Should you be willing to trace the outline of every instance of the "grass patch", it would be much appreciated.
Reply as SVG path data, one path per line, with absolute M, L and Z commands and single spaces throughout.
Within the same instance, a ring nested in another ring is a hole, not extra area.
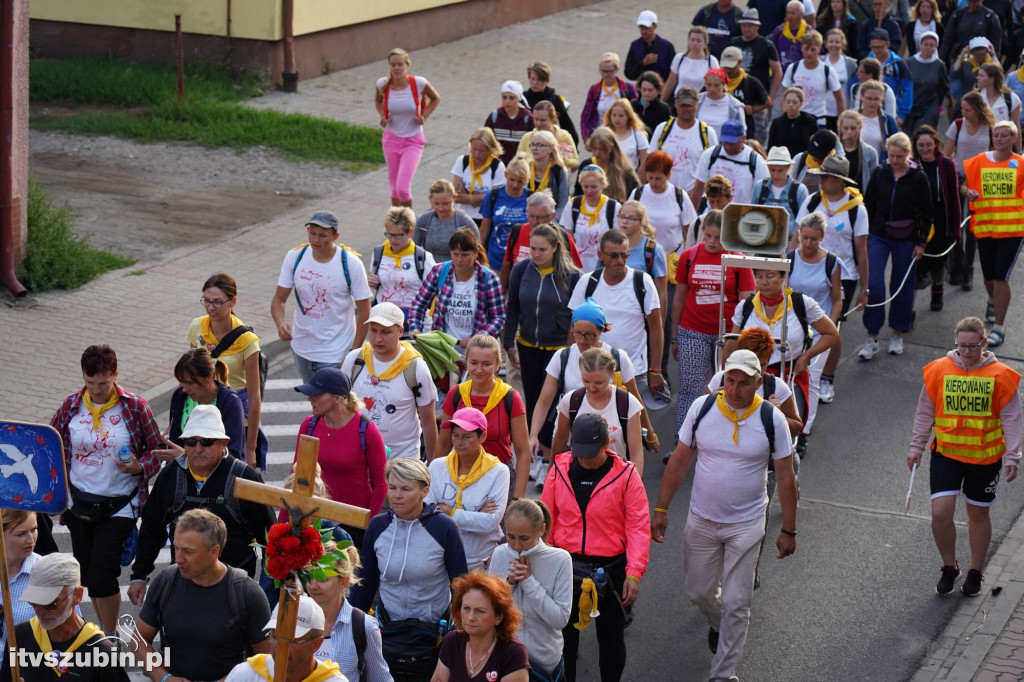
M 67 204 L 56 204 L 51 194 L 30 181 L 27 212 L 28 227 L 26 256 L 19 273 L 19 279 L 30 290 L 37 292 L 53 289 L 73 289 L 108 271 L 130 265 L 136 261 L 108 252 L 92 248 L 87 237 L 74 234 L 72 230 L 73 217 Z
M 255 75 L 249 72 L 233 78 L 214 67 L 198 64 L 186 68 L 186 100 L 177 100 L 174 68 L 161 66 L 142 66 L 119 61 L 57 60 L 34 60 L 30 67 L 30 96 L 33 101 L 112 107 L 108 110 L 93 110 L 53 116 L 34 115 L 30 123 L 35 129 L 80 134 L 112 135 L 143 142 L 179 141 L 192 142 L 208 147 L 227 147 L 235 149 L 263 146 L 276 150 L 289 160 L 331 163 L 352 162 L 378 164 L 383 162 L 379 130 L 305 115 L 254 109 L 240 105 L 241 100 L 260 94 L 260 84 Z M 132 111 L 119 110 L 115 107 L 133 107 Z

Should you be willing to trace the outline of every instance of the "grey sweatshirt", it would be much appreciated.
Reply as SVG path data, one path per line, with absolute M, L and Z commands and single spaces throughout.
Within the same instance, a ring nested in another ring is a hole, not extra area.
M 561 659 L 563 646 L 562 628 L 568 623 L 572 606 L 573 586 L 572 558 L 565 550 L 547 545 L 540 539 L 534 547 L 521 553 L 515 552 L 506 544 L 499 545 L 494 551 L 488 567 L 490 573 L 504 579 L 508 576 L 509 562 L 520 557 L 529 558 L 530 577 L 512 587 L 513 601 L 524 617 L 517 634 L 519 639 L 527 648 L 531 664 L 538 666 L 547 673 L 551 672 Z
M 1003 466 L 1018 466 L 1021 459 L 1021 443 L 1024 424 L 1019 392 L 1015 392 L 1000 414 L 1006 449 L 1003 459 Z M 931 438 L 935 414 L 935 407 L 926 389 L 922 388 L 914 424 L 910 453 L 922 454 Z M 977 367 L 970 369 L 978 369 L 998 361 L 992 351 L 985 351 L 982 356 L 982 360 Z M 968 369 L 956 351 L 952 350 L 946 354 L 962 369 Z

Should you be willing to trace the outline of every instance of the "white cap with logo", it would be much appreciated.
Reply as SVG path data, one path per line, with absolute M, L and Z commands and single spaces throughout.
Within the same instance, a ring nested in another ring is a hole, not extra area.
M 301 595 L 299 599 L 295 633 L 295 639 L 301 638 L 312 630 L 325 631 L 325 616 L 323 610 L 313 599 L 306 595 Z M 280 602 L 275 606 L 270 620 L 264 628 L 272 630 L 276 628 L 280 606 Z

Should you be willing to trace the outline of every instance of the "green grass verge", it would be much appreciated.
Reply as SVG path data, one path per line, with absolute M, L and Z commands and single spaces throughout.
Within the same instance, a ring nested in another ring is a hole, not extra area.
M 34 60 L 30 68 L 30 96 L 33 101 L 111 107 L 107 109 L 33 116 L 31 124 L 34 129 L 84 134 L 113 135 L 142 142 L 187 141 L 210 147 L 228 147 L 236 149 L 261 146 L 277 150 L 289 161 L 383 163 L 379 130 L 300 114 L 286 114 L 271 110 L 258 110 L 243 106 L 238 101 L 260 93 L 258 80 L 250 73 L 233 79 L 211 66 L 191 65 L 186 73 L 186 99 L 178 102 L 173 67 L 145 67 L 124 62 L 75 60 L 68 61 Z M 115 107 L 133 107 L 126 111 Z
M 136 261 L 92 247 L 87 237 L 77 235 L 72 232 L 73 218 L 69 207 L 65 204 L 57 205 L 50 193 L 40 188 L 37 183 L 30 181 L 28 203 L 28 229 L 26 255 L 19 272 L 19 279 L 28 289 L 37 292 L 53 289 L 73 289 L 108 271 L 128 266 Z

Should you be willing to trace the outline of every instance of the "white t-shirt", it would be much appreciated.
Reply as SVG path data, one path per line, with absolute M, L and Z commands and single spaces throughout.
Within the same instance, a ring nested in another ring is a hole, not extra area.
M 773 395 L 778 399 L 780 404 L 785 403 L 792 394 L 792 391 L 786 382 L 778 377 L 774 377 L 775 390 Z M 720 370 L 714 374 L 707 386 L 708 390 L 713 393 L 724 386 L 724 380 L 725 370 Z M 764 395 L 764 383 L 756 391 L 758 395 L 765 399 L 769 397 Z
M 137 510 L 139 505 L 137 476 L 120 472 L 116 465 L 118 453 L 123 446 L 132 448 L 131 437 L 124 420 L 122 408 L 120 402 L 102 414 L 100 418 L 102 432 L 92 430 L 93 419 L 83 400 L 69 423 L 70 446 L 72 454 L 69 473 L 71 485 L 84 492 L 109 497 L 116 497 L 135 493 L 131 502 L 112 516 L 122 518 L 135 518 L 133 507 Z
M 589 395 L 585 394 L 581 405 L 578 414 L 596 413 L 604 416 L 608 424 L 610 439 L 609 448 L 625 460 L 628 451 L 627 442 L 627 434 L 622 432 L 616 405 L 614 388 L 611 396 L 604 408 L 598 409 L 592 406 L 589 400 Z M 560 401 L 558 407 L 558 414 L 568 417 L 572 392 L 567 390 Z M 628 416 L 631 417 L 643 410 L 643 405 L 631 394 L 627 394 L 629 398 L 629 407 Z
M 881 151 L 882 147 L 883 137 L 880 120 L 876 117 L 862 117 L 862 124 L 861 141 L 876 150 Z
M 493 173 L 490 168 L 484 170 L 477 182 L 471 184 L 473 177 L 471 169 L 470 157 L 466 154 L 457 158 L 451 170 L 452 175 L 461 178 L 466 189 L 475 192 L 488 192 L 493 188 L 505 185 L 505 164 L 499 160 Z M 469 217 L 479 219 L 483 217 L 478 207 L 471 206 L 467 204 L 458 204 L 457 207 L 462 209 Z
M 305 314 L 297 308 L 293 315 L 291 348 L 298 355 L 308 360 L 319 362 L 338 362 L 351 347 L 355 336 L 355 306 L 353 301 L 369 299 L 372 295 L 367 282 L 365 269 L 359 257 L 350 251 L 347 255 L 348 270 L 351 281 L 351 289 L 346 281 L 342 261 L 343 247 L 337 246 L 329 263 L 319 263 L 314 259 L 312 248 L 306 248 L 296 271 L 295 262 L 303 248 L 293 249 L 286 254 L 280 272 L 278 286 L 297 290 Z
M 913 33 L 914 43 L 918 48 L 919 51 L 921 40 L 921 36 L 926 32 L 937 32 L 936 23 L 934 19 L 927 24 L 922 24 L 921 20 L 919 19 L 914 21 L 913 26 Z
M 849 78 L 845 60 L 842 53 L 838 62 L 831 62 L 831 55 L 826 55 L 822 57 L 823 62 L 829 65 L 831 71 L 835 74 L 839 82 L 841 90 L 846 93 L 846 84 Z M 837 116 L 837 105 L 834 96 L 824 96 L 826 116 Z M 849 106 L 849 101 L 846 105 Z
M 628 159 L 633 168 L 637 169 L 639 165 L 639 152 L 646 152 L 649 146 L 649 142 L 645 130 L 640 130 L 630 129 L 624 138 L 617 138 L 621 149 Z
M 697 121 L 688 129 L 682 129 L 674 122 L 663 144 L 659 146 L 658 142 L 668 121 L 658 125 L 652 133 L 651 151 L 659 149 L 673 158 L 673 165 L 670 179 L 672 183 L 688 192 L 693 188 L 695 180 L 694 171 L 700 156 L 705 149 L 714 147 L 718 142 L 718 135 L 713 127 L 707 125 L 707 147 L 702 144 L 699 128 L 701 123 Z
M 802 110 L 822 119 L 826 114 L 825 98 L 830 98 L 835 103 L 833 92 L 840 91 L 841 85 L 835 68 L 829 67 L 827 79 L 825 72 L 825 63 L 819 59 L 818 64 L 813 69 L 809 69 L 802 59 L 788 66 L 782 80 L 782 87 L 787 88 L 796 85 L 802 86 L 805 98 Z
M 738 424 L 738 445 L 733 442 L 734 424 L 714 405 L 702 419 L 697 427 L 696 440 L 697 454 L 690 503 L 690 512 L 704 519 L 719 523 L 740 523 L 763 517 L 768 501 L 766 490 L 768 460 L 771 452 L 766 433 L 758 410 Z M 774 407 L 772 411 L 775 434 L 774 459 L 782 459 L 791 455 L 788 422 L 780 410 Z M 702 396 L 691 404 L 678 434 L 679 442 L 693 447 L 693 423 L 704 402 L 713 398 Z
M 377 302 L 390 302 L 404 309 L 410 308 L 422 284 L 422 280 L 417 271 L 415 263 L 415 252 L 400 258 L 401 265 L 396 265 L 394 257 L 382 256 L 377 275 L 380 281 L 376 294 Z M 429 251 L 425 251 L 425 258 L 423 270 L 424 276 L 436 265 L 433 255 Z
M 711 157 L 715 147 L 711 147 L 702 153 L 697 164 L 696 179 L 706 183 L 711 176 L 718 174 L 723 176 L 731 182 L 733 190 L 733 202 L 740 203 L 753 203 L 753 188 L 762 180 L 770 177 L 766 162 L 761 156 L 745 145 L 737 156 L 728 155 L 723 147 L 713 166 L 711 166 Z M 754 170 L 751 174 L 749 161 L 752 157 L 754 161 Z
M 788 352 L 785 357 L 786 361 L 800 356 L 804 350 L 803 342 L 805 330 L 801 330 L 799 319 L 791 307 L 786 315 Z M 748 318 L 744 328 L 758 328 L 768 330 L 776 340 L 781 338 L 781 321 L 770 326 L 757 315 L 756 311 L 752 311 Z M 807 322 L 811 325 L 826 315 L 813 298 L 803 294 L 805 306 Z M 737 305 L 732 320 L 733 325 L 740 325 L 742 318 L 743 305 Z M 769 364 L 779 363 L 781 354 L 780 345 L 777 343 L 769 360 Z
M 1005 121 L 1014 121 L 1011 117 L 1011 110 L 1008 110 L 1005 99 L 1002 93 L 999 93 L 994 101 L 988 101 L 989 105 L 995 117 L 996 122 Z M 1009 93 L 1011 100 L 1012 109 L 1019 109 L 1021 105 L 1021 101 L 1019 97 L 1016 93 Z
M 854 256 L 854 241 L 856 237 L 867 236 L 869 227 L 866 207 L 860 205 L 855 209 L 856 221 L 851 230 L 849 211 L 834 212 L 834 209 L 842 207 L 852 196 L 844 192 L 844 197 L 838 202 L 829 202 L 830 209 L 826 209 L 824 201 L 815 209 L 826 215 L 827 226 L 821 246 L 837 255 L 843 266 L 843 279 L 854 279 L 858 276 Z M 814 195 L 809 195 L 800 208 L 797 219 L 801 220 L 810 213 L 809 204 Z
M 650 185 L 645 185 L 639 200 L 646 208 L 650 224 L 654 227 L 656 234 L 656 241 L 669 253 L 678 251 L 684 239 L 684 233 L 697 217 L 696 211 L 687 192 L 682 192 L 682 209 L 677 202 L 675 187 L 672 183 L 668 183 L 666 191 L 658 195 Z M 637 190 L 634 190 L 630 197 L 635 198 Z
M 459 339 L 473 337 L 474 325 L 474 319 L 478 302 L 476 296 L 476 278 L 472 277 L 463 282 L 455 280 L 451 297 L 446 307 L 446 326 L 449 333 Z
M 653 280 L 647 273 L 642 273 L 645 291 L 643 309 L 641 310 L 634 288 L 633 279 L 633 269 L 627 267 L 625 277 L 617 284 L 613 286 L 608 284 L 603 273 L 591 296 L 597 300 L 605 311 L 606 319 L 611 325 L 611 330 L 602 334 L 603 341 L 617 348 L 627 350 L 635 367 L 640 367 L 645 374 L 647 369 L 647 336 L 644 325 L 645 320 L 652 310 L 660 307 L 659 297 L 655 288 Z M 573 310 L 585 302 L 587 285 L 591 274 L 587 272 L 579 280 L 573 292 L 568 305 Z
M 577 345 L 574 344 L 568 347 L 569 351 L 564 378 L 564 386 L 567 393 L 582 387 L 583 385 L 579 362 L 582 354 Z M 635 369 L 628 352 L 621 349 L 615 349 L 619 351 L 617 358 L 621 359 L 620 371 L 622 383 L 626 384 L 635 377 Z M 558 380 L 561 369 L 561 350 L 553 355 L 546 368 L 546 373 Z M 601 347 L 606 351 L 611 352 L 614 347 L 602 340 Z M 615 382 L 613 377 L 610 383 Z
M 731 95 L 727 95 L 717 100 L 713 99 L 702 93 L 697 109 L 697 114 L 700 120 L 710 126 L 720 135 L 724 122 L 734 117 L 735 111 L 742 111 L 742 104 Z
M 618 99 L 626 97 L 626 95 L 621 89 L 617 88 L 611 93 L 608 92 L 602 87 L 597 104 L 597 111 L 599 120 L 603 120 L 604 115 Z
M 603 234 L 614 227 L 614 223 L 609 225 L 607 215 L 608 203 L 614 205 L 613 216 L 617 216 L 620 206 L 612 199 L 608 198 L 605 205 L 598 212 L 596 219 L 591 226 L 590 217 L 584 214 L 583 207 L 590 211 L 595 208 L 589 205 L 584 197 L 578 218 L 574 222 L 572 217 L 573 201 L 568 201 L 563 211 L 560 223 L 565 230 L 573 235 L 583 266 L 583 271 L 591 271 L 600 265 L 598 257 L 600 246 L 600 239 Z
M 884 93 L 882 107 L 883 112 L 895 118 L 897 113 L 896 97 L 894 91 L 887 83 L 883 83 Z M 851 87 L 852 103 L 847 103 L 849 108 L 859 112 L 860 93 L 858 84 L 855 84 Z
M 720 66 L 717 58 L 712 55 L 698 59 L 692 59 L 684 53 L 677 53 L 671 63 L 670 70 L 678 75 L 678 80 L 675 92 L 678 92 L 681 88 L 689 86 L 700 92 L 704 86 L 704 77 L 708 70 Z
M 391 457 L 419 457 L 421 429 L 417 408 L 436 402 L 437 393 L 427 365 L 421 358 L 415 358 L 416 378 L 420 386 L 419 400 L 415 399 L 403 373 L 389 379 L 374 381 L 366 367 L 361 368 L 352 385 L 352 391 L 365 402 L 367 416 L 375 423 L 385 442 L 392 450 Z M 362 349 L 354 349 L 346 356 L 341 366 L 343 372 L 350 376 L 357 357 L 361 355 Z M 374 368 L 378 376 L 385 373 L 400 355 L 393 360 L 384 362 L 374 358 Z
M 399 137 L 413 137 L 422 131 L 422 125 L 416 123 L 415 118 L 417 110 L 410 86 L 399 90 L 390 90 L 387 97 L 387 105 L 389 118 L 386 130 Z M 417 90 L 417 96 L 422 104 L 423 98 L 423 93 L 429 82 L 424 78 L 419 76 L 409 76 L 415 79 Z M 377 81 L 376 88 L 382 93 L 390 78 L 384 76 Z

